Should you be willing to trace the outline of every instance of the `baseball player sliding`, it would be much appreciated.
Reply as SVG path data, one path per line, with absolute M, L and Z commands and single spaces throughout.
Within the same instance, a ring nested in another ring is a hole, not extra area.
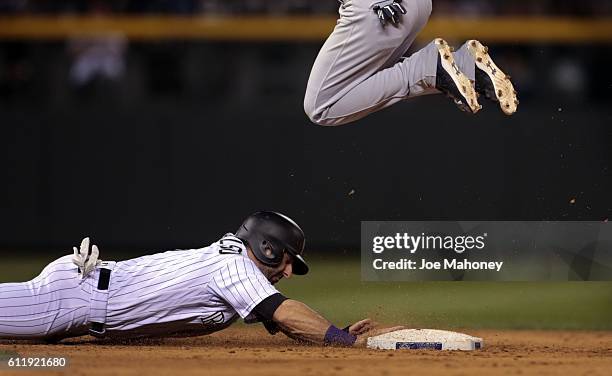
M 478 99 L 480 93 L 490 100 L 498 102 L 503 112 L 508 115 L 515 113 L 519 102 L 509 76 L 498 68 L 488 53 L 488 49 L 476 40 L 467 41 L 456 53 L 442 38 L 436 39 L 410 57 L 403 56 L 427 22 L 432 9 L 432 0 L 339 0 L 341 4 L 339 10 L 340 16 L 332 33 L 322 47 L 313 65 L 305 94 L 304 109 L 311 121 L 320 125 L 339 125 L 349 123 L 400 101 L 428 94 L 443 93 L 450 97 L 461 110 L 474 114 L 481 109 Z
M 319 344 L 347 346 L 365 346 L 367 337 L 401 329 L 401 327 L 375 329 L 370 319 L 362 320 L 344 329 L 339 329 L 303 303 L 284 296 L 273 286 L 283 278 L 307 274 L 309 269 L 303 257 L 305 239 L 302 229 L 287 216 L 274 212 L 257 212 L 246 219 L 235 234 L 228 234 L 206 248 L 170 251 L 119 262 L 100 261 L 98 247 L 85 238 L 78 249 L 74 247 L 74 254 L 60 258 L 46 267 L 39 276 L 28 282 L 0 284 L 0 339 L 40 339 L 53 342 L 66 338 L 89 334 L 99 337 L 168 337 L 204 335 L 226 328 L 240 317 L 247 323 L 262 322 L 271 334 L 281 331 L 293 339 Z

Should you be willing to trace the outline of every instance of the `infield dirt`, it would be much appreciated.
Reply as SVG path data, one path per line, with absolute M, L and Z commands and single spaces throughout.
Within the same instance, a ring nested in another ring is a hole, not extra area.
M 24 357 L 47 356 L 67 356 L 70 364 L 64 370 L 48 370 L 43 374 L 70 375 L 201 375 L 367 375 L 404 375 L 408 374 L 447 375 L 503 374 L 582 375 L 610 375 L 612 371 L 612 331 L 522 331 L 462 330 L 466 333 L 484 338 L 485 346 L 484 350 L 469 352 L 447 352 L 428 350 L 408 350 L 400 351 L 332 348 L 298 345 L 281 334 L 271 336 L 262 328 L 237 326 L 209 336 L 184 339 L 171 339 L 125 343 L 100 342 L 89 337 L 70 340 L 58 345 L 48 345 L 0 341 L 0 352 L 15 352 Z M 12 375 L 41 374 L 40 371 L 14 370 L 0 367 L 0 374 Z

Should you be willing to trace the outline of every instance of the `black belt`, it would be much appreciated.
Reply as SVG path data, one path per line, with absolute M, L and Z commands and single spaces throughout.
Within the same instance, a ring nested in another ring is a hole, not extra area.
M 103 291 L 108 290 L 110 280 L 111 270 L 107 269 L 101 268 L 100 271 L 97 289 Z M 89 328 L 91 334 L 96 335 L 103 335 L 105 332 L 105 323 L 95 322 L 90 322 Z
M 109 269 L 101 268 L 98 283 L 97 289 L 100 290 L 108 290 L 110 280 L 111 270 Z

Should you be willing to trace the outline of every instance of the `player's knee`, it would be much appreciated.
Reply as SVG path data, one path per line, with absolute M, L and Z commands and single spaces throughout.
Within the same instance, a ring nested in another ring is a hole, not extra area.
M 323 101 L 320 99 L 321 97 L 317 91 L 312 91 L 309 86 L 307 89 L 303 104 L 305 113 L 313 124 L 321 126 L 335 126 L 347 124 L 355 120 L 355 117 L 351 115 L 337 114 L 337 112 L 334 108 L 335 104 L 331 100 Z
M 321 114 L 316 113 L 306 112 L 307 115 L 309 119 L 312 123 L 316 125 L 323 126 L 327 125 L 326 123 L 320 115 Z
M 312 123 L 316 125 L 323 126 L 336 126 L 345 124 L 350 122 L 353 120 L 349 117 L 339 116 L 335 117 L 329 115 L 331 108 L 326 106 L 318 105 L 315 100 L 310 100 L 308 95 L 304 102 L 304 110 L 306 114 Z
M 317 107 L 309 103 L 305 102 L 304 107 L 305 112 L 308 117 L 313 124 L 321 126 L 337 126 L 347 124 L 363 116 L 350 115 L 344 116 L 330 116 L 330 108 Z
M 314 124 L 323 126 L 327 125 L 323 119 L 323 111 L 317 108 L 315 100 L 310 100 L 308 94 L 304 101 L 304 110 L 310 121 Z
M 316 125 L 323 126 L 334 126 L 344 124 L 344 122 L 340 119 L 335 118 L 331 119 L 326 117 L 323 115 L 323 111 L 319 112 L 306 112 L 307 115 L 311 122 Z

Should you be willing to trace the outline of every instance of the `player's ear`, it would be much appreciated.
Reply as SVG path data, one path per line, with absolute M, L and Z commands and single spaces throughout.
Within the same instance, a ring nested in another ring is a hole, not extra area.
M 285 267 L 283 271 L 283 274 L 285 278 L 290 278 L 293 274 L 293 267 L 292 262 L 288 262 Z

